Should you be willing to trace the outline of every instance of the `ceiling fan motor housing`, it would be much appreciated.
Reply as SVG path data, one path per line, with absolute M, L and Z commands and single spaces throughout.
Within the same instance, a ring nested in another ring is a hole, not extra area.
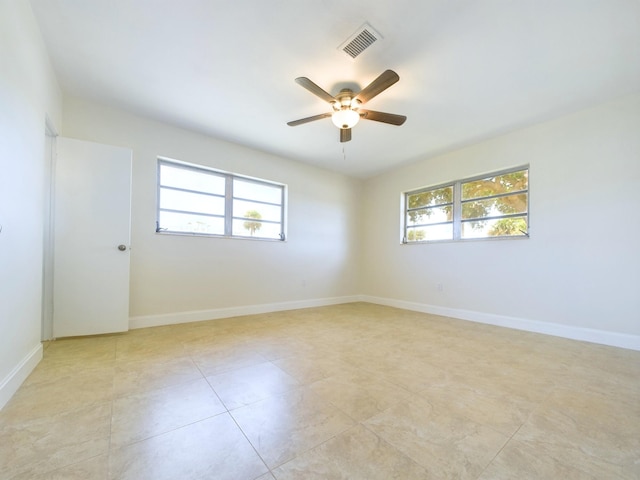
M 350 109 L 355 110 L 360 106 L 361 102 L 355 98 L 356 96 L 352 90 L 345 88 L 340 91 L 336 96 L 336 100 L 333 104 L 334 110 L 346 109 Z

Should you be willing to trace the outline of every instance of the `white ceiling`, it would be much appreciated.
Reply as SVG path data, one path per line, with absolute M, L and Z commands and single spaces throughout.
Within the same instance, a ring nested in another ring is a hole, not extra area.
M 30 0 L 64 92 L 106 103 L 149 117 L 282 156 L 365 178 L 402 164 L 431 156 L 626 94 L 640 90 L 640 0 L 145 0 Z M 293 82 L 297 76 L 306 76 L 333 95 L 346 86 L 363 88 L 387 68 L 398 72 L 400 81 L 370 101 L 365 108 L 408 116 L 408 121 L 400 127 L 364 120 L 353 128 L 353 141 L 341 145 L 338 131 L 329 118 L 291 128 L 285 122 L 329 111 L 329 105 Z M 354 60 L 336 48 L 366 21 L 385 37 Z

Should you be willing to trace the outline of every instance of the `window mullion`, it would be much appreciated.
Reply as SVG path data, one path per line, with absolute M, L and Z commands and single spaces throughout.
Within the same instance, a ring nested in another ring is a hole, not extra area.
M 232 216 L 233 212 L 233 176 L 228 175 L 224 178 L 226 179 L 225 184 L 225 236 L 232 236 L 232 228 L 233 220 Z
M 466 203 L 478 201 L 489 200 L 496 199 L 525 194 L 528 194 L 528 190 L 527 189 L 521 190 L 491 195 L 481 196 L 466 199 L 462 200 L 462 203 Z M 465 184 L 471 182 L 464 182 Z
M 205 191 L 175 187 L 163 185 L 159 185 L 160 190 L 169 190 L 179 192 L 188 193 L 206 196 L 212 197 L 216 197 L 220 198 L 224 196 L 217 193 L 213 193 Z
M 454 185 L 453 194 L 454 198 L 453 205 L 453 239 L 457 240 L 461 239 L 461 222 L 462 210 L 461 203 L 462 193 L 461 182 L 457 181 Z

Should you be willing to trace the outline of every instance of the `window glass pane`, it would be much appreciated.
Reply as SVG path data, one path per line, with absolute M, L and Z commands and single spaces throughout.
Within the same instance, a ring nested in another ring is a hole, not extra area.
M 281 204 L 282 200 L 282 187 L 263 184 L 244 180 L 234 179 L 233 184 L 233 194 L 234 198 L 240 198 L 253 200 L 270 203 Z
M 249 219 L 245 220 L 239 219 L 234 219 L 233 224 L 232 235 L 251 237 L 262 238 L 280 239 L 281 228 L 280 224 L 268 223 Z
M 462 238 L 468 239 L 471 238 L 481 238 L 503 236 L 525 236 L 528 229 L 526 216 L 514 217 L 499 219 L 462 222 Z
M 442 188 L 415 193 L 407 195 L 407 208 L 412 209 L 421 207 L 434 206 L 450 203 L 453 201 L 453 186 L 448 186 Z
M 436 240 L 449 240 L 453 238 L 453 224 L 442 224 L 440 225 L 418 227 L 413 227 L 407 228 L 407 242 L 429 241 Z
M 160 167 L 160 184 L 163 186 L 169 186 L 179 188 L 223 195 L 225 194 L 225 178 L 219 175 L 211 174 L 207 172 L 161 164 Z
M 160 194 L 160 209 L 166 209 L 179 210 L 191 212 L 214 214 L 220 215 L 224 215 L 225 201 L 224 197 L 219 197 L 162 188 Z
M 161 211 L 159 215 L 159 225 L 160 229 L 175 232 L 185 232 L 192 233 L 215 234 L 221 235 L 224 234 L 224 219 L 219 217 L 211 217 L 199 215 L 184 214 L 171 212 L 165 212 Z
M 470 201 L 462 203 L 462 219 L 482 218 L 487 217 L 514 214 L 527 212 L 527 193 L 518 194 L 484 200 L 480 200 Z
M 462 185 L 462 200 L 479 198 L 516 191 L 528 190 L 528 170 L 520 170 L 522 171 L 513 172 L 464 183 Z
M 281 220 L 281 213 L 282 211 L 280 206 L 269 205 L 240 200 L 233 200 L 233 217 L 240 217 L 251 218 L 259 220 L 266 220 L 280 222 Z
M 445 206 L 443 207 L 432 207 L 415 210 L 408 212 L 407 225 L 409 226 L 438 223 L 452 221 L 452 206 Z

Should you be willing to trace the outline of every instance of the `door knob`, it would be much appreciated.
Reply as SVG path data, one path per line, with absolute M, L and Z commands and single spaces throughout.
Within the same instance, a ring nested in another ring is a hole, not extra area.
M 119 246 L 117 247 L 119 251 L 125 251 L 127 249 L 126 245 L 122 244 L 119 244 L 121 245 L 117 245 Z

